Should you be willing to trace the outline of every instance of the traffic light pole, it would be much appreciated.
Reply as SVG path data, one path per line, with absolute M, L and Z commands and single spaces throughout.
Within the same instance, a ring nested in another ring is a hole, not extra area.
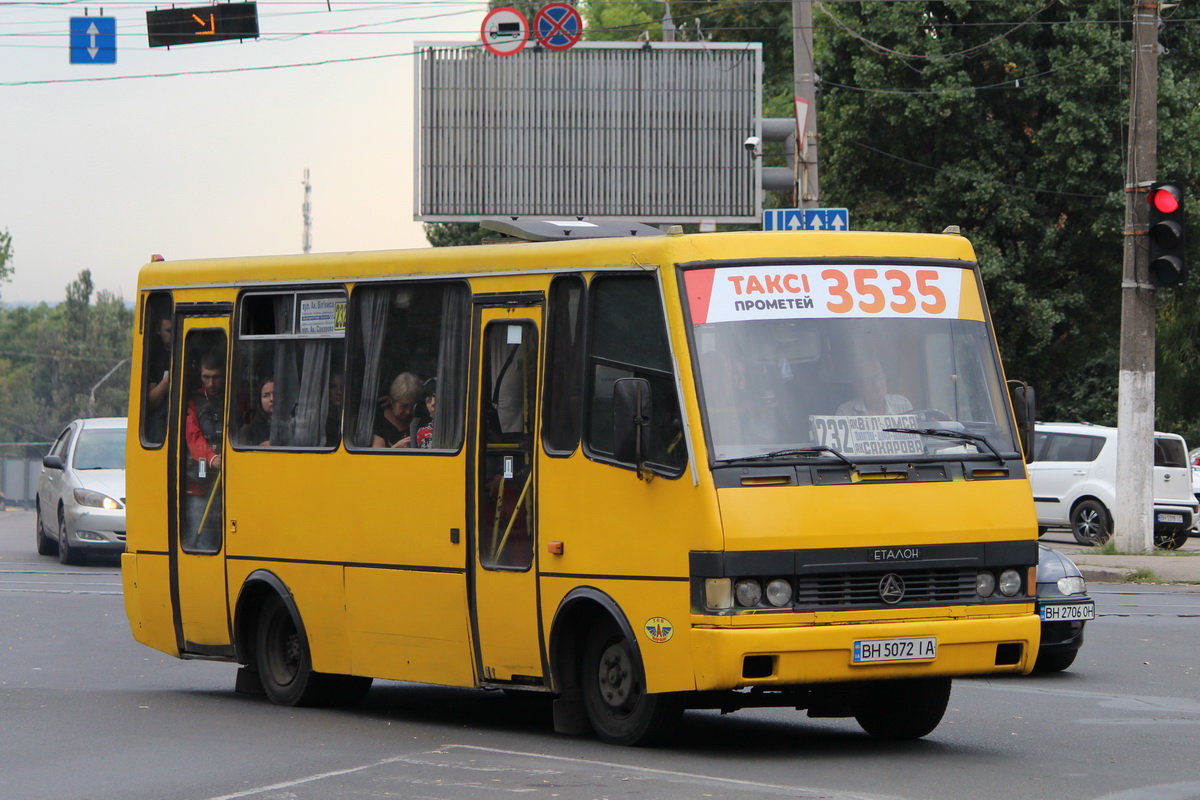
M 1150 552 L 1153 548 L 1153 434 L 1155 418 L 1155 353 L 1156 290 L 1149 280 L 1146 235 L 1149 214 L 1146 197 L 1156 173 L 1157 107 L 1158 4 L 1144 0 L 1133 0 L 1133 59 L 1131 86 L 1123 271 L 1118 404 L 1118 451 L 1113 528 L 1117 548 L 1129 552 Z

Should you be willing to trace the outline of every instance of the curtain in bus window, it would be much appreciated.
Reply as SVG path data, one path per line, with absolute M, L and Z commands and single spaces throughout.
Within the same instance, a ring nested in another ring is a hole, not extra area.
M 274 407 L 270 427 L 270 444 L 277 447 L 319 447 L 325 444 L 325 423 L 328 406 L 327 389 L 332 349 L 330 342 L 322 340 L 284 340 L 275 343 L 271 376 L 274 380 Z M 291 317 L 295 300 L 294 295 L 282 295 L 272 299 L 276 333 L 292 333 Z
M 461 285 L 447 286 L 442 303 L 443 310 L 437 376 L 437 404 L 433 434 L 432 449 L 456 449 L 463 439 L 463 429 L 465 394 L 465 379 L 469 341 L 468 332 L 469 310 L 466 287 Z
M 381 362 L 380 356 L 386 332 L 391 295 L 385 291 L 362 291 L 356 294 L 356 312 L 360 324 L 364 354 L 362 382 L 352 443 L 360 447 L 370 447 L 377 404 L 377 389 L 381 384 L 380 376 Z
M 292 423 L 292 442 L 294 446 L 309 447 L 325 445 L 325 423 L 328 411 L 328 397 L 327 388 L 329 379 L 331 346 L 328 340 L 302 342 L 303 354 L 299 394 Z

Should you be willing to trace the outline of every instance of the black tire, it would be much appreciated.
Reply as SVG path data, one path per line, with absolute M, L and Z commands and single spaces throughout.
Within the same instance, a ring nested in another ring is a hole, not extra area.
M 61 564 L 68 565 L 77 563 L 78 559 L 70 546 L 66 528 L 64 508 L 60 505 L 58 512 L 58 534 L 57 543 L 58 559 Z
M 38 555 L 51 556 L 57 555 L 58 551 L 58 547 L 57 540 L 48 536 L 44 528 L 40 506 L 35 500 L 36 508 L 35 536 Z
M 276 595 L 272 595 L 264 604 L 260 612 L 255 631 L 255 664 L 264 692 L 273 703 L 287 706 L 352 705 L 362 700 L 371 687 L 372 678 L 325 674 L 312 671 L 310 650 L 306 639 L 285 603 Z
M 1184 546 L 1188 540 L 1190 533 L 1186 528 L 1172 533 L 1154 534 L 1154 544 L 1156 548 L 1171 550 L 1177 550 Z
M 1072 665 L 1077 655 L 1078 651 L 1067 652 L 1040 654 L 1037 659 L 1034 668 L 1034 672 L 1041 673 L 1060 672 L 1065 670 Z
M 587 717 L 598 737 L 609 744 L 637 746 L 647 746 L 662 743 L 672 735 L 678 726 L 683 710 L 676 696 L 668 694 L 647 694 L 644 674 L 633 654 L 633 646 L 612 621 L 599 625 L 590 633 L 584 647 L 582 670 L 582 694 Z
M 1076 505 L 1071 514 L 1071 526 L 1073 535 L 1078 544 L 1087 546 L 1100 545 L 1105 543 L 1112 534 L 1112 524 L 1110 515 L 1104 505 L 1095 499 L 1085 499 Z
M 940 722 L 947 707 L 951 689 L 951 679 L 947 677 L 882 681 L 865 686 L 858 700 L 855 717 L 860 726 L 874 738 L 895 740 L 908 740 L 922 738 L 934 730 Z

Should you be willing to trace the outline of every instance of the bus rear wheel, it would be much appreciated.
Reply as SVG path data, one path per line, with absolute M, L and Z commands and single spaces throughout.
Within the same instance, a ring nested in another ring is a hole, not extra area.
M 947 677 L 880 681 L 866 685 L 860 695 L 855 717 L 860 726 L 873 737 L 882 739 L 905 740 L 924 737 L 935 729 L 944 715 L 950 695 L 951 679 Z
M 288 608 L 276 594 L 263 604 L 255 631 L 255 664 L 264 692 L 273 703 L 288 706 L 302 706 L 325 705 L 348 706 L 361 701 L 370 688 L 373 679 L 355 676 L 333 675 L 316 672 L 312 668 L 311 655 L 307 641 Z
M 682 706 L 673 694 L 647 694 L 645 677 L 633 653 L 633 645 L 614 623 L 598 625 L 584 646 L 582 677 L 584 704 L 589 722 L 600 739 L 611 744 L 643 746 L 661 743 L 673 734 L 682 716 Z

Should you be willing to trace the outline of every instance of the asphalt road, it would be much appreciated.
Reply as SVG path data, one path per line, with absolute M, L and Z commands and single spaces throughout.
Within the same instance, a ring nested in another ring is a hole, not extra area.
M 811 720 L 791 710 L 751 710 L 729 715 L 690 711 L 678 742 L 659 750 L 609 747 L 589 738 L 554 735 L 547 704 L 497 693 L 378 682 L 362 706 L 351 710 L 281 708 L 233 692 L 234 666 L 173 659 L 134 642 L 123 612 L 118 566 L 111 563 L 66 567 L 33 552 L 33 514 L 10 511 L 0 519 L 0 800 L 167 800 L 237 798 L 308 800 L 347 798 L 664 798 L 790 798 L 952 800 L 998 796 L 1120 800 L 1183 800 L 1200 797 L 1200 775 L 1194 754 L 1200 714 L 1196 672 L 1200 659 L 1200 592 L 1193 587 L 1092 586 L 1100 614 L 1074 667 L 1059 675 L 957 680 L 944 723 L 920 742 L 890 743 L 871 740 L 850 720 Z

